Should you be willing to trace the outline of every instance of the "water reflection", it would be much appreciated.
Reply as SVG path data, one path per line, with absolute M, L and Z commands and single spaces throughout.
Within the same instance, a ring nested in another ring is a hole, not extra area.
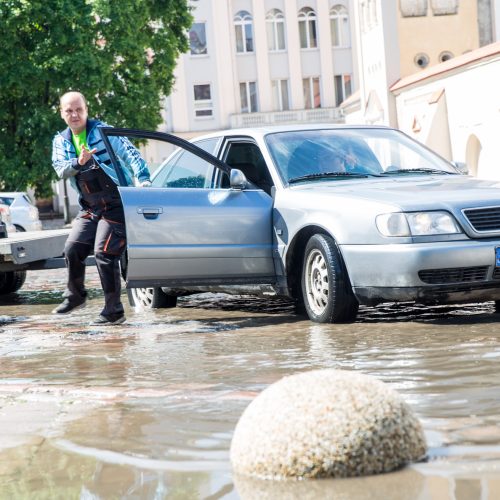
M 127 309 L 128 322 L 118 327 L 95 327 L 90 324 L 103 306 L 96 275 L 89 274 L 92 297 L 86 309 L 55 321 L 49 310 L 60 300 L 65 275 L 55 273 L 47 286 L 40 271 L 21 293 L 1 302 L 0 319 L 0 498 L 311 498 L 438 499 L 500 498 L 500 379 L 498 375 L 500 332 L 495 328 L 499 317 L 491 304 L 428 308 L 403 304 L 361 309 L 358 322 L 348 325 L 317 325 L 296 316 L 292 302 L 238 297 L 203 295 L 181 298 L 177 309 L 137 313 Z M 359 371 L 376 377 L 394 386 L 421 419 L 430 448 L 428 462 L 391 474 L 370 478 L 308 483 L 264 483 L 231 477 L 228 454 L 232 433 L 240 414 L 256 394 L 285 375 L 318 368 L 333 368 Z

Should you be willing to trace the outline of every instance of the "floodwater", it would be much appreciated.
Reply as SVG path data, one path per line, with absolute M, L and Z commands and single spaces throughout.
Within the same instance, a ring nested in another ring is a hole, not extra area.
M 429 308 L 404 305 L 362 309 L 357 322 L 349 325 L 317 325 L 294 315 L 291 304 L 260 299 L 207 294 L 183 298 L 176 309 L 137 312 L 127 309 L 128 322 L 119 326 L 97 327 L 89 324 L 99 313 L 103 300 L 94 268 L 87 273 L 91 299 L 85 309 L 58 319 L 49 313 L 60 300 L 65 270 L 31 272 L 21 292 L 0 301 L 0 499 L 325 499 L 423 499 L 491 500 L 500 498 L 500 314 L 495 314 L 492 304 Z M 422 422 L 429 447 L 428 460 L 391 474 L 355 479 L 290 482 L 253 481 L 232 476 L 228 453 L 233 431 L 243 410 L 259 392 L 285 375 L 318 368 L 353 370 L 377 377 L 398 391 Z

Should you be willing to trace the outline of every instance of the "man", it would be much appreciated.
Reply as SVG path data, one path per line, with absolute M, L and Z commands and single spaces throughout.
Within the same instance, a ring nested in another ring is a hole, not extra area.
M 60 315 L 69 313 L 85 305 L 87 295 L 84 284 L 85 268 L 85 260 L 93 249 L 105 299 L 105 305 L 95 324 L 118 324 L 125 321 L 123 305 L 120 298 L 121 282 L 119 261 L 126 244 L 124 211 L 117 187 L 119 181 L 103 142 L 98 129 L 106 124 L 97 120 L 88 119 L 88 111 L 86 99 L 81 93 L 71 91 L 60 97 L 60 115 L 68 126 L 64 131 L 56 134 L 53 140 L 52 164 L 59 177 L 63 179 L 69 178 L 72 185 L 78 192 L 81 209 L 73 224 L 64 249 L 65 258 L 68 270 L 67 288 L 64 294 L 65 300 L 52 312 Z M 151 185 L 149 170 L 137 149 L 124 137 L 111 137 L 110 141 L 115 152 L 120 158 L 123 171 L 128 182 L 132 184 L 130 170 L 140 186 L 147 186 Z

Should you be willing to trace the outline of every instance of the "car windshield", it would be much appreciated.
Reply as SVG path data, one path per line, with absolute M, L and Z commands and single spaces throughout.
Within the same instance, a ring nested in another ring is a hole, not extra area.
M 373 176 L 379 177 L 405 175 L 450 174 L 459 174 L 453 165 L 399 131 L 379 128 L 336 129 L 308 130 L 271 133 L 265 137 L 271 155 L 283 180 L 287 184 L 302 182 L 351 180 Z M 335 175 L 336 172 L 348 175 Z

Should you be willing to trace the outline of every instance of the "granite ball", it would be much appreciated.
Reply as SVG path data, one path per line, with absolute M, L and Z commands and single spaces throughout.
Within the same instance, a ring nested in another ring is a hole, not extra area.
M 340 478 L 371 475 L 393 471 L 411 462 L 423 459 L 426 453 L 426 442 L 420 423 L 396 391 L 384 383 L 370 376 L 350 371 L 325 369 L 300 373 L 285 377 L 267 388 L 253 400 L 243 413 L 235 429 L 230 451 L 231 464 L 235 473 L 263 479 L 308 478 Z

